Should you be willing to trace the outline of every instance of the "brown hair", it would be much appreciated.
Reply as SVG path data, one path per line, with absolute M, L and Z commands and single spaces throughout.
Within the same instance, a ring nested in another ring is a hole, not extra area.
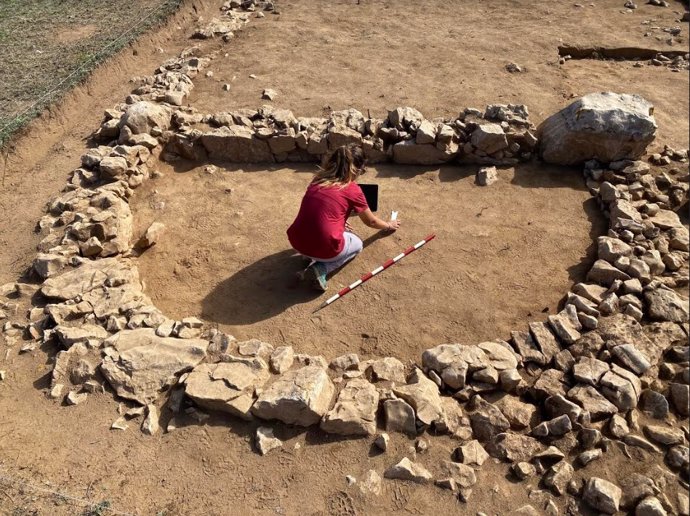
M 338 147 L 331 153 L 325 157 L 319 170 L 316 174 L 312 182 L 324 186 L 332 186 L 336 185 L 343 186 L 355 181 L 359 175 L 363 174 L 366 161 L 363 149 L 360 145 L 352 143 Z

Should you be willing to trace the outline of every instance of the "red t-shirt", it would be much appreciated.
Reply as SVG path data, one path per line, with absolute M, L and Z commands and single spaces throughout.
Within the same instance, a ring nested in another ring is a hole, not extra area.
M 295 250 L 304 255 L 316 258 L 329 259 L 338 255 L 344 247 L 344 240 L 345 222 L 352 212 L 360 213 L 369 207 L 360 186 L 353 182 L 343 187 L 337 186 L 323 186 L 315 184 L 310 184 L 303 198 L 299 212 L 294 222 L 287 231 L 288 239 Z

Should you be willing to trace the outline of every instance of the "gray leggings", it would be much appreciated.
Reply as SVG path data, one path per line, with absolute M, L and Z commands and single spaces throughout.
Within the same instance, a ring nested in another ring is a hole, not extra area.
M 327 274 L 337 269 L 358 255 L 363 250 L 363 241 L 357 236 L 350 232 L 344 232 L 343 236 L 345 241 L 343 249 L 337 256 L 326 260 L 312 257 L 308 257 L 315 261 L 324 265 Z

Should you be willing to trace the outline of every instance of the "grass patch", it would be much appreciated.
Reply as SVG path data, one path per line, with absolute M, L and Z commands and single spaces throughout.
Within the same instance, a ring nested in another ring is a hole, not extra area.
M 0 148 L 4 146 L 15 132 L 39 114 L 48 106 L 61 98 L 64 93 L 87 77 L 94 68 L 142 34 L 165 19 L 178 8 L 182 0 L 141 0 L 135 3 L 118 0 L 0 0 L 0 41 L 4 50 L 0 56 Z

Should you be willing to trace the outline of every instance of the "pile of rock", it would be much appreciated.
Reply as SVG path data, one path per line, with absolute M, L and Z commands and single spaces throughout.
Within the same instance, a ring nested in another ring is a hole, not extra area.
M 529 119 L 527 108 L 522 105 L 489 105 L 484 112 L 468 108 L 452 119 L 441 118 L 429 120 L 413 107 L 401 107 L 390 111 L 386 119 L 371 118 L 354 109 L 333 112 L 326 118 L 295 117 L 291 111 L 265 106 L 257 110 L 244 109 L 234 112 L 203 115 L 190 110 L 175 117 L 176 133 L 170 139 L 169 151 L 194 159 L 201 159 L 205 153 L 211 158 L 239 162 L 301 162 L 318 161 L 328 152 L 344 144 L 357 143 L 362 145 L 370 163 L 389 161 L 400 164 L 435 165 L 446 163 L 474 163 L 500 165 L 513 165 L 530 158 L 536 145 L 535 130 Z
M 245 24 L 249 22 L 253 12 L 255 17 L 263 17 L 265 12 L 272 12 L 277 14 L 274 2 L 270 0 L 228 0 L 220 8 L 221 13 L 219 18 L 214 18 L 209 22 L 196 28 L 191 37 L 195 39 L 210 39 L 216 37 L 221 37 L 223 41 L 228 42 L 234 37 L 234 33 L 242 29 Z

